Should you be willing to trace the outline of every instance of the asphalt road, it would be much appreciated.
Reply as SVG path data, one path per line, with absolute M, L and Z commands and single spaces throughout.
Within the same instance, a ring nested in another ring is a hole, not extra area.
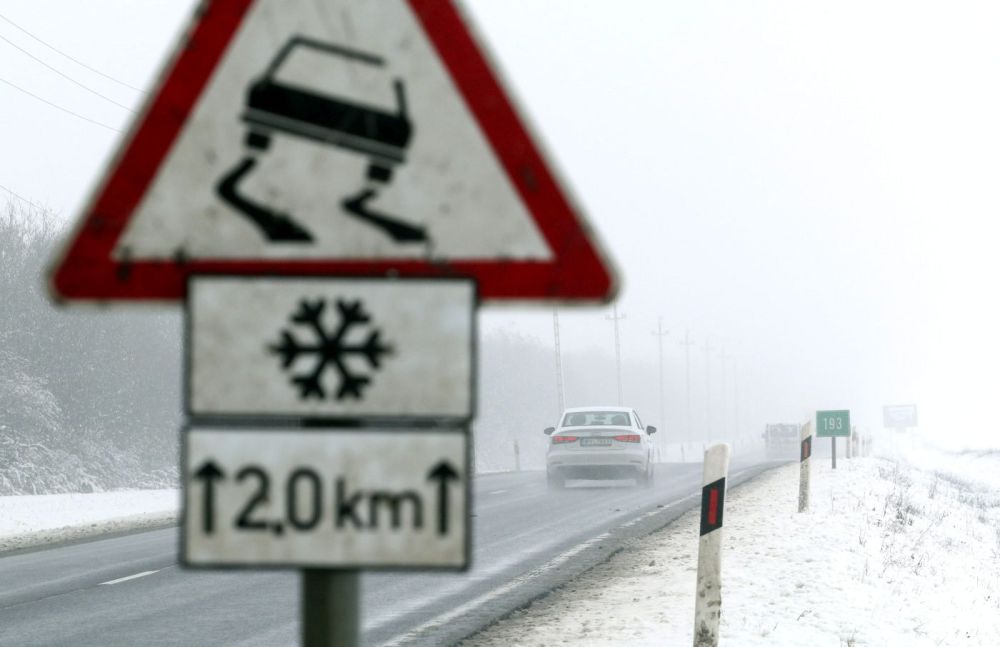
M 657 529 L 697 504 L 701 470 L 699 463 L 658 465 L 655 487 L 646 490 L 619 483 L 575 482 L 565 491 L 548 493 L 542 472 L 483 475 L 474 480 L 473 567 L 466 573 L 383 572 L 362 577 L 363 642 L 368 645 L 439 645 L 452 643 L 534 599 L 604 559 L 629 540 Z M 0 645 L 103 645 L 295 645 L 298 639 L 299 576 L 295 571 L 190 571 L 176 565 L 178 529 L 170 528 L 0 557 Z M 730 473 L 730 488 L 774 464 L 734 461 Z

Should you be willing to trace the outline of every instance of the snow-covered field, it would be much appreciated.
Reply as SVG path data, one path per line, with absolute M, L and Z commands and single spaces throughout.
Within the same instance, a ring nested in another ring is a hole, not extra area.
M 814 460 L 811 510 L 805 514 L 796 513 L 798 464 L 781 467 L 729 493 L 725 512 L 721 643 L 730 645 L 849 646 L 1000 645 L 1000 452 L 945 454 L 923 446 L 906 445 L 892 452 L 892 458 L 863 458 L 839 461 L 835 472 L 827 460 Z M 547 645 L 690 645 L 692 640 L 698 517 L 693 511 L 669 527 L 629 547 L 586 574 L 465 642 L 467 646 Z
M 176 519 L 179 507 L 179 493 L 177 489 L 116 491 L 99 493 L 8 496 L 0 497 L 0 552 L 56 542 L 92 537 L 108 533 L 152 527 L 169 523 Z

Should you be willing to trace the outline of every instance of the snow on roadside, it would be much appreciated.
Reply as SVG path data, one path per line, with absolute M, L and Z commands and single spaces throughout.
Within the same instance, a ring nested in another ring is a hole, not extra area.
M 977 455 L 973 470 L 966 455 L 953 461 L 978 476 L 995 475 L 991 480 L 965 479 L 962 474 L 936 468 L 936 464 L 950 465 L 947 455 L 937 464 L 924 451 L 916 466 L 903 459 L 862 458 L 839 462 L 835 472 L 826 461 L 814 461 L 811 511 L 796 514 L 797 464 L 781 467 L 729 492 L 725 514 L 721 645 L 832 646 L 1000 645 L 1000 483 L 1000 453 Z M 629 546 L 603 564 L 463 643 L 470 647 L 518 645 L 684 645 L 692 642 L 698 514 L 692 511 L 667 528 Z
M 114 532 L 135 530 L 172 523 L 177 519 L 180 492 L 175 489 L 157 490 L 132 490 L 79 494 L 25 495 L 0 497 L 0 552 L 64 541 L 93 537 Z

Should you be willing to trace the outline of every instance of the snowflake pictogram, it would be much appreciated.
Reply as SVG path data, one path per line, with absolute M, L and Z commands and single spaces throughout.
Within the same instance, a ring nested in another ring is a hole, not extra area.
M 311 301 L 302 299 L 297 310 L 290 318 L 292 324 L 306 327 L 312 331 L 313 343 L 301 343 L 290 329 L 282 329 L 280 341 L 268 346 L 269 351 L 281 357 L 283 370 L 289 370 L 296 359 L 302 356 L 314 356 L 315 361 L 310 372 L 300 373 L 291 372 L 290 382 L 298 386 L 301 399 L 315 398 L 322 399 L 327 396 L 322 377 L 327 368 L 332 368 L 340 378 L 335 396 L 338 401 L 347 398 L 361 399 L 363 390 L 371 381 L 370 373 L 366 375 L 355 372 L 348 366 L 347 359 L 352 356 L 364 358 L 372 370 L 380 368 L 382 358 L 393 353 L 393 349 L 380 339 L 381 331 L 373 327 L 364 343 L 348 344 L 347 337 L 356 329 L 370 323 L 370 316 L 364 310 L 359 300 L 351 302 L 338 299 L 335 304 L 340 317 L 336 329 L 331 333 L 324 327 L 323 316 L 327 303 L 322 299 Z

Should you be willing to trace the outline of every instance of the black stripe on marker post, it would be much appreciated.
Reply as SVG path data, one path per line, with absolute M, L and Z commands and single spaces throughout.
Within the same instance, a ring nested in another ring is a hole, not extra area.
M 801 449 L 800 462 L 810 458 L 811 452 L 812 436 L 810 435 L 801 441 Z
M 722 527 L 725 490 L 725 477 L 703 486 L 702 494 L 700 536 L 704 535 Z

